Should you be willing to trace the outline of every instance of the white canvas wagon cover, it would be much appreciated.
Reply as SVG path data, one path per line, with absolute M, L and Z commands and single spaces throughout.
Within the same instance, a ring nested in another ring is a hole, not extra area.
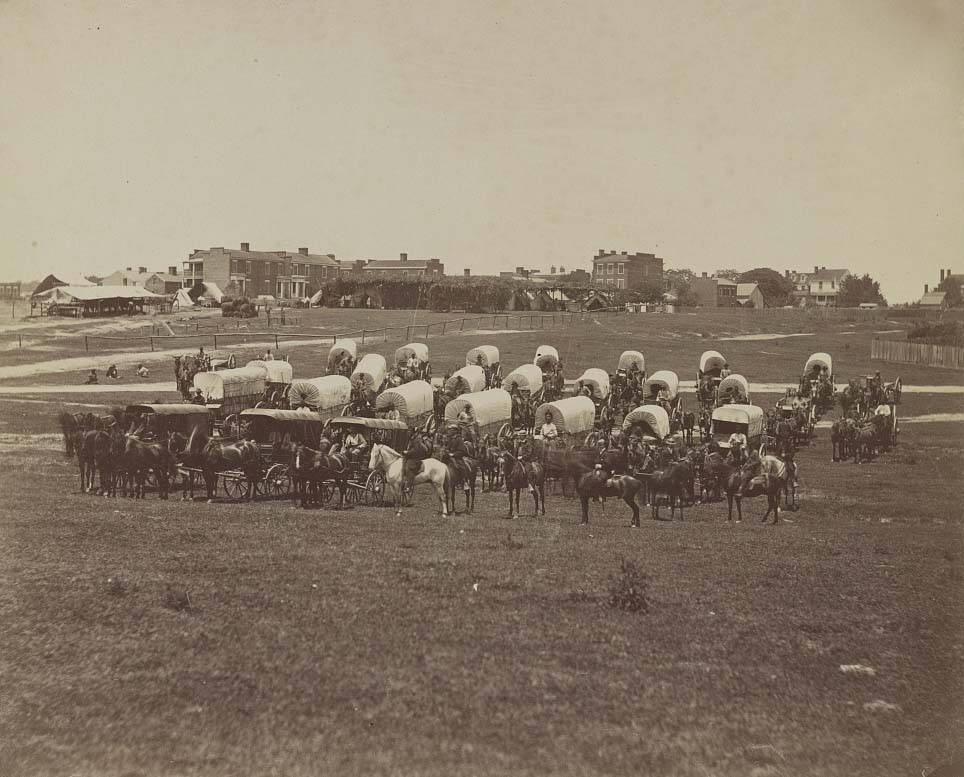
M 649 396 L 655 396 L 661 388 L 665 388 L 668 392 L 670 396 L 670 400 L 675 400 L 678 394 L 679 386 L 679 380 L 678 375 L 674 372 L 666 370 L 661 370 L 656 372 L 646 380 L 645 387 L 645 393 Z
M 832 359 L 829 354 L 819 352 L 811 355 L 807 360 L 804 371 L 806 373 L 810 373 L 816 365 L 820 370 L 824 367 L 826 367 L 829 374 L 833 375 Z
M 533 395 L 543 387 L 543 374 L 540 368 L 533 364 L 523 364 L 512 371 L 503 379 L 502 383 L 503 387 L 507 390 L 516 385 L 521 391 L 526 391 Z
M 485 375 L 483 369 L 476 364 L 466 366 L 453 373 L 445 383 L 445 390 L 451 392 L 463 390 L 467 393 L 472 392 L 481 392 L 485 387 Z
M 424 417 L 434 409 L 434 392 L 430 384 L 421 380 L 414 380 L 396 387 L 387 389 L 376 397 L 376 410 L 382 411 L 391 410 L 396 410 L 402 419 L 412 422 L 424 420 Z
M 749 385 L 747 380 L 744 376 L 737 374 L 731 374 L 722 380 L 719 385 L 718 389 L 721 394 L 729 392 L 735 394 L 744 401 L 749 401 Z
M 593 394 L 598 400 L 605 400 L 609 396 L 610 390 L 610 384 L 608 372 L 600 368 L 587 368 L 578 380 L 592 388 Z
M 329 368 L 334 366 L 345 356 L 349 356 L 354 360 L 357 356 L 357 345 L 355 341 L 351 339 L 340 339 L 335 342 L 329 351 L 328 362 Z
M 347 377 L 339 375 L 333 375 L 317 378 L 292 381 L 288 394 L 289 404 L 294 409 L 305 407 L 315 410 L 323 411 L 344 407 L 350 401 L 351 391 L 351 382 Z
M 643 405 L 629 412 L 623 419 L 622 430 L 626 431 L 635 426 L 646 426 L 649 430 L 651 435 L 660 441 L 670 435 L 670 423 L 668 415 L 663 407 L 656 405 Z
M 717 421 L 727 425 L 738 425 L 745 426 L 744 433 L 750 438 L 761 435 L 763 430 L 764 414 L 762 408 L 754 405 L 725 405 L 714 409 L 712 413 L 713 430 L 716 434 Z
M 465 394 L 448 402 L 445 408 L 445 421 L 453 423 L 457 422 L 459 413 L 466 407 L 470 408 L 472 416 L 478 424 L 481 429 L 510 422 L 511 418 L 512 406 L 511 398 L 508 392 L 503 389 L 492 389 Z
M 718 376 L 726 362 L 725 358 L 718 351 L 712 350 L 708 350 L 703 353 L 700 358 L 700 364 L 699 368 L 700 372 L 704 373 L 714 372 Z
M 559 355 L 557 349 L 553 346 L 544 344 L 538 347 L 536 353 L 533 363 L 543 369 L 551 368 L 558 364 L 559 360 Z
M 634 364 L 638 367 L 639 371 L 645 372 L 645 360 L 644 356 L 640 351 L 632 350 L 627 350 L 620 355 L 617 367 L 618 370 L 628 370 Z
M 467 352 L 465 362 L 467 366 L 471 365 L 478 366 L 478 357 L 482 355 L 482 364 L 489 367 L 492 367 L 500 363 L 500 353 L 498 348 L 493 345 L 483 345 L 473 348 Z
M 595 406 L 592 400 L 584 396 L 577 396 L 541 404 L 534 416 L 538 419 L 543 419 L 546 413 L 550 413 L 553 422 L 559 431 L 573 434 L 585 432 L 592 430 L 595 422 Z
M 201 389 L 203 395 L 209 401 L 219 401 L 227 398 L 250 395 L 259 395 L 265 392 L 267 375 L 265 370 L 259 367 L 243 367 L 238 368 L 214 371 L 208 371 L 196 373 L 193 380 L 194 388 Z
M 426 343 L 411 343 L 397 349 L 395 353 L 395 364 L 405 364 L 411 355 L 414 354 L 421 364 L 429 361 L 429 349 Z
M 378 391 L 383 384 L 387 374 L 387 363 L 385 357 L 376 353 L 370 353 L 363 356 L 359 361 L 352 374 L 350 379 L 353 386 L 370 391 Z
M 246 366 L 251 367 L 260 367 L 266 370 L 268 383 L 276 383 L 287 384 L 291 383 L 293 375 L 293 367 L 289 362 L 281 360 L 272 360 L 268 361 L 260 360 L 253 360 L 248 362 Z

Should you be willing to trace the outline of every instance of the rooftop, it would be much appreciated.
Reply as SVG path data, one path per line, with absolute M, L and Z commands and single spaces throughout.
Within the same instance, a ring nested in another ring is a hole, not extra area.
M 850 274 L 849 270 L 845 269 L 826 269 L 822 268 L 814 273 L 810 274 L 809 280 L 812 282 L 817 281 L 842 281 L 844 277 Z

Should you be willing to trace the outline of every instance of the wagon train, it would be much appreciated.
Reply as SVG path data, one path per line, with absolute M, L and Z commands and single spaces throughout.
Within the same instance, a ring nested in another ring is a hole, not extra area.
M 377 396 L 375 404 L 376 416 L 404 422 L 411 429 L 420 429 L 430 434 L 434 434 L 436 430 L 436 421 L 434 411 L 435 392 L 430 384 L 422 380 L 416 380 L 394 387 L 387 388 Z
M 535 424 L 535 410 L 543 401 L 544 391 L 543 374 L 540 368 L 533 364 L 527 363 L 519 366 L 508 374 L 503 381 L 502 387 L 508 391 L 512 398 L 512 425 L 514 429 L 531 429 Z
M 395 350 L 394 365 L 391 381 L 395 386 L 415 380 L 431 381 L 431 366 L 428 346 L 424 343 L 410 343 Z
M 493 345 L 482 345 L 469 350 L 466 355 L 465 366 L 479 366 L 483 371 L 485 382 L 485 387 L 500 387 L 502 382 L 502 373 L 499 349 Z
M 288 394 L 289 408 L 293 410 L 305 408 L 319 414 L 323 421 L 346 413 L 350 403 L 352 386 L 348 378 L 341 375 L 329 375 L 324 377 L 296 380 L 292 381 Z
M 644 400 L 649 404 L 657 404 L 663 407 L 669 417 L 671 430 L 676 431 L 682 427 L 683 418 L 682 399 L 679 393 L 679 380 L 676 373 L 668 370 L 660 370 L 649 376 L 644 385 Z
M 365 437 L 367 444 L 363 458 L 351 461 L 349 475 L 347 480 L 346 499 L 349 503 L 363 503 L 380 507 L 384 502 L 385 490 L 385 480 L 381 471 L 369 469 L 369 452 L 375 443 L 385 444 L 398 452 L 403 452 L 408 446 L 412 431 L 404 421 L 381 418 L 348 417 L 334 418 L 330 423 L 329 428 L 344 435 L 354 432 L 359 432 Z M 337 482 L 329 480 L 322 483 L 322 501 L 330 501 L 336 490 Z
M 445 408 L 445 427 L 458 426 L 462 431 L 463 438 L 478 441 L 486 437 L 504 439 L 512 436 L 512 399 L 508 391 L 499 388 L 464 394 L 450 401 Z
M 215 426 L 224 437 L 234 436 L 237 431 L 238 415 L 245 409 L 253 408 L 262 400 L 267 384 L 267 373 L 262 367 L 243 367 L 216 371 L 197 373 L 194 377 L 194 388 L 200 390 L 205 402 L 215 419 Z

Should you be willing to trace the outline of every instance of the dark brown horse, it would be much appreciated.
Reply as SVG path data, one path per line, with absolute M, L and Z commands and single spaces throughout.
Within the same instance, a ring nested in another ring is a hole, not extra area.
M 455 495 L 460 484 L 465 495 L 465 512 L 470 515 L 474 510 L 476 487 L 476 482 L 480 469 L 478 460 L 468 455 L 461 458 L 461 467 L 455 465 L 454 461 L 447 451 L 442 447 L 438 459 L 448 467 L 448 477 L 445 488 L 446 508 L 452 514 L 456 513 L 455 504 Z
M 640 516 L 637 498 L 643 486 L 641 481 L 629 475 L 611 475 L 600 466 L 594 470 L 586 472 L 579 477 L 576 488 L 580 501 L 582 513 L 582 524 L 589 524 L 589 500 L 616 496 L 620 498 L 632 509 L 633 515 L 630 526 L 637 529 L 640 524 Z
M 145 484 L 148 473 L 152 473 L 157 483 L 160 498 L 167 500 L 171 482 L 177 476 L 177 460 L 168 448 L 167 444 L 158 442 L 150 443 L 143 442 L 139 437 L 141 430 L 127 434 L 123 457 L 128 468 L 134 473 L 135 481 L 134 498 L 145 498 Z
M 673 462 L 663 470 L 654 472 L 649 485 L 653 518 L 660 521 L 659 510 L 660 495 L 665 495 L 671 509 L 671 515 L 670 520 L 674 520 L 676 507 L 678 505 L 681 521 L 683 518 L 684 496 L 692 491 L 694 478 L 691 466 L 686 462 Z
M 295 498 L 303 507 L 324 502 L 325 483 L 334 483 L 339 493 L 339 502 L 336 509 L 340 509 L 345 506 L 348 487 L 348 480 L 351 474 L 351 459 L 347 454 L 341 453 L 331 454 L 313 449 L 297 443 L 289 443 L 287 447 L 290 455 L 290 471 L 293 479 Z
M 245 485 L 244 499 L 252 500 L 262 474 L 260 449 L 256 443 L 246 440 L 225 444 L 214 438 L 209 439 L 203 431 L 195 429 L 189 439 L 186 452 L 202 471 L 209 503 L 213 502 L 218 477 L 220 473 L 231 470 L 239 470 L 243 473 Z M 188 479 L 190 491 L 193 499 L 193 479 Z
M 508 518 L 518 517 L 520 493 L 524 488 L 530 487 L 533 495 L 535 515 L 541 514 L 545 516 L 545 469 L 540 463 L 534 462 L 524 463 L 510 452 L 503 450 L 500 456 L 501 469 L 508 493 L 509 501 L 509 513 Z M 515 508 L 513 512 L 513 497 Z

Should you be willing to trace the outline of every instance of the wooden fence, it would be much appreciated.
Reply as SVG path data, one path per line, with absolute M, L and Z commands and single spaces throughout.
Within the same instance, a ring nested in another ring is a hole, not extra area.
M 876 339 L 872 341 L 871 352 L 871 359 L 884 361 L 915 364 L 964 370 L 964 348 L 960 347 L 903 341 Z

